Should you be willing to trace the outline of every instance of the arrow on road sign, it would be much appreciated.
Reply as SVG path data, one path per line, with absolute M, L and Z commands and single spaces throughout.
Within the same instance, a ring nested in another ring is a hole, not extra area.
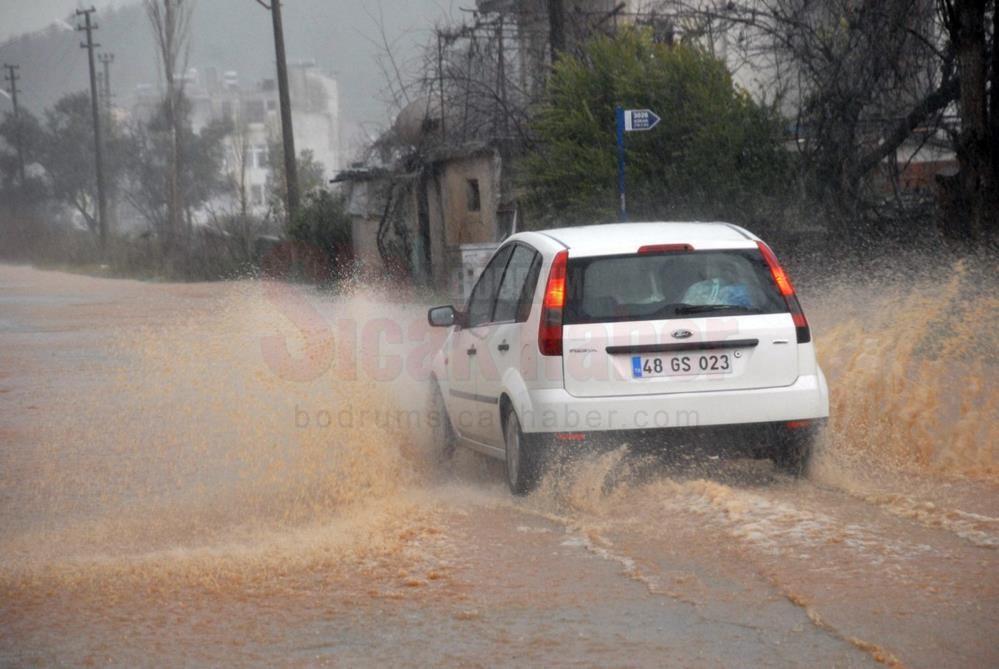
M 640 110 L 624 110 L 625 132 L 648 131 L 657 126 L 661 120 L 659 116 L 650 110 L 646 109 Z
M 618 162 L 619 221 L 627 221 L 626 175 L 626 163 L 625 136 L 626 132 L 642 132 L 651 130 L 658 125 L 661 119 L 658 115 L 648 109 L 636 110 L 626 110 L 619 106 L 615 106 L 615 125 Z

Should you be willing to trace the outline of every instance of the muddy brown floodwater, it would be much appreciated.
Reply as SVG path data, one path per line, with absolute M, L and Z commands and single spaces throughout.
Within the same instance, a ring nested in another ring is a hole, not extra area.
M 829 666 L 986 667 L 999 665 L 999 467 L 997 460 L 996 277 L 959 261 L 940 276 L 800 286 L 833 391 L 833 420 L 809 479 L 797 481 L 776 474 L 768 461 L 723 460 L 667 464 L 646 462 L 621 448 L 570 462 L 525 500 L 509 497 L 498 466 L 463 452 L 447 469 L 431 463 L 422 415 L 426 355 L 433 348 L 421 308 L 409 294 L 356 291 L 340 298 L 263 281 L 170 285 L 92 278 L 0 265 L 0 666 L 525 666 Z

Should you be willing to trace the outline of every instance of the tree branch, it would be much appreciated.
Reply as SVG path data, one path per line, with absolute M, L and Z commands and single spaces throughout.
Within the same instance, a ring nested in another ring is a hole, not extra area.
M 956 75 L 947 80 L 937 89 L 921 100 L 895 128 L 877 147 L 860 158 L 851 174 L 855 178 L 859 178 L 871 171 L 886 157 L 895 151 L 925 119 L 944 108 L 958 97 L 960 85 Z

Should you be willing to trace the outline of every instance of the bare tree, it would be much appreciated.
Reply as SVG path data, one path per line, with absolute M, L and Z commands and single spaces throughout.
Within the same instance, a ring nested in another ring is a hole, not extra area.
M 158 58 L 165 81 L 165 103 L 167 119 L 171 134 L 167 191 L 168 223 L 167 228 L 166 251 L 168 255 L 175 253 L 180 240 L 186 241 L 188 236 L 183 223 L 182 214 L 184 209 L 180 175 L 184 159 L 181 151 L 179 110 L 181 106 L 180 101 L 184 94 L 185 78 L 190 42 L 191 19 L 196 0 L 144 0 L 145 7 L 156 41 Z
M 655 4 L 663 13 L 672 13 L 682 34 L 716 47 L 720 42 L 734 68 L 746 68 L 771 85 L 770 94 L 782 104 L 782 110 L 794 118 L 798 144 L 813 191 L 825 200 L 828 210 L 839 210 L 845 223 L 866 212 L 876 212 L 877 194 L 870 191 L 871 175 L 893 165 L 892 179 L 898 180 L 897 152 L 904 143 L 935 138 L 942 143 L 955 124 L 948 118 L 959 101 L 961 135 L 955 146 L 961 165 L 961 185 L 951 187 L 960 206 L 951 215 L 976 221 L 971 228 L 981 228 L 996 204 L 988 205 L 988 197 L 995 198 L 995 144 L 987 104 L 988 57 L 994 32 L 987 29 L 989 18 L 995 24 L 994 0 L 660 0 Z
M 227 146 L 229 154 L 227 162 L 228 166 L 228 180 L 231 191 L 235 194 L 238 212 L 236 217 L 238 222 L 234 227 L 247 258 L 252 255 L 253 238 L 255 233 L 253 220 L 249 208 L 248 170 L 250 165 L 251 153 L 249 130 L 245 122 L 239 119 Z
M 830 200 L 842 203 L 850 214 L 861 200 L 861 179 L 909 137 L 914 125 L 923 123 L 952 101 L 953 79 L 927 67 L 937 56 L 932 0 L 886 0 L 859 2 L 839 0 L 817 3 L 810 0 L 769 0 L 765 2 L 708 0 L 683 3 L 689 33 L 692 19 L 698 36 L 713 41 L 722 40 L 733 65 L 754 71 L 771 85 L 771 94 L 783 103 L 783 110 L 796 116 L 799 143 L 803 156 Z M 910 119 L 908 114 L 916 109 L 921 113 Z
M 386 83 L 387 102 L 390 106 L 391 110 L 397 113 L 412 101 L 409 92 L 410 85 L 403 73 L 404 64 L 400 63 L 397 55 L 399 42 L 409 36 L 407 31 L 390 40 L 386 32 L 384 14 L 381 4 L 377 3 L 378 16 L 365 5 L 363 9 L 378 31 L 377 38 L 366 38 L 369 43 L 377 50 L 375 60 Z

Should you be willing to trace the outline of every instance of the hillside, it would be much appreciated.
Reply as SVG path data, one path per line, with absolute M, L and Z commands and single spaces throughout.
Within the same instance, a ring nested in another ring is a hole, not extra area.
M 388 115 L 380 95 L 386 84 L 376 61 L 379 50 L 378 5 L 347 0 L 290 0 L 285 3 L 285 27 L 289 61 L 314 59 L 324 70 L 339 78 L 345 138 L 353 139 L 362 129 L 385 124 Z M 273 75 L 273 45 L 269 14 L 252 0 L 199 0 L 194 18 L 189 65 L 201 69 L 214 65 L 219 71 L 237 70 L 244 85 Z M 88 88 L 86 52 L 80 48 L 80 34 L 65 28 L 51 27 L 43 31 L 17 37 L 0 46 L 0 62 L 20 64 L 22 99 L 24 106 L 37 113 L 66 93 Z M 136 4 L 100 12 L 96 37 L 103 50 L 116 54 L 111 79 L 118 104 L 128 104 L 137 84 L 158 82 L 152 34 L 142 5 Z M 439 4 L 433 0 L 385 3 L 384 24 L 396 58 L 404 62 L 417 56 L 435 21 L 444 16 Z M 8 109 L 9 101 L 0 96 L 0 110 Z

